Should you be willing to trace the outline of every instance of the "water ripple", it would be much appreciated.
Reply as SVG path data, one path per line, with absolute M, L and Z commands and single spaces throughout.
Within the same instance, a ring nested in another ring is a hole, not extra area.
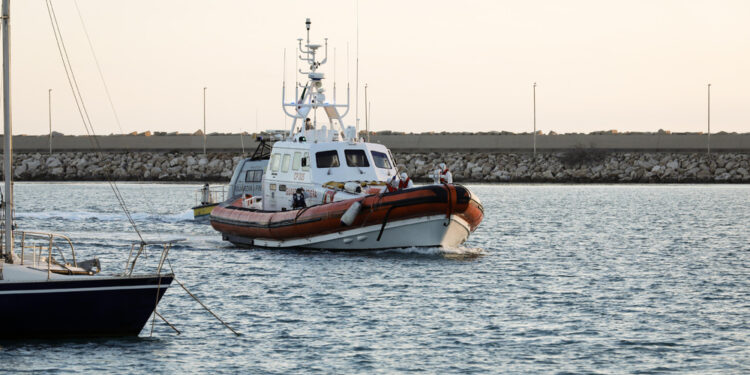
M 457 249 L 412 248 L 350 253 L 233 248 L 208 226 L 190 221 L 194 185 L 124 184 L 120 187 L 146 239 L 186 238 L 172 249 L 170 259 L 181 281 L 243 335 L 234 337 L 180 289 L 170 288 L 159 311 L 184 333 L 178 336 L 158 321 L 153 338 L 149 338 L 150 323 L 141 338 L 127 339 L 0 342 L 0 370 L 35 373 L 104 372 L 118 374 L 183 373 L 323 373 L 382 374 L 413 372 L 427 373 L 590 374 L 629 373 L 750 373 L 750 230 L 750 186 L 677 185 L 673 186 L 541 185 L 471 185 L 483 202 L 487 217 L 470 241 Z M 110 273 L 122 270 L 134 235 L 105 184 L 17 183 L 16 192 L 17 216 L 22 227 L 64 232 L 74 238 L 81 258 L 97 255 Z M 149 251 L 142 261 L 146 270 L 158 262 L 158 251 Z

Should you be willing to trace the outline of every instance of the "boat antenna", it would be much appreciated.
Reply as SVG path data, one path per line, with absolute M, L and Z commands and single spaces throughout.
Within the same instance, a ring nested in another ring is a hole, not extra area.
M 336 58 L 337 56 L 336 51 L 336 47 L 334 47 L 334 66 L 333 85 L 333 95 L 334 103 L 336 103 L 336 63 L 337 59 Z
M 286 92 L 285 91 L 286 75 L 286 48 L 284 48 L 283 53 L 283 59 L 282 80 L 282 93 Z M 256 133 L 255 137 L 257 137 L 261 134 L 258 133 L 257 122 L 256 125 Z M 286 116 L 284 116 L 284 130 L 286 127 Z M 282 104 L 284 99 L 282 96 Z
M 347 84 L 351 83 L 350 82 L 350 59 L 349 46 L 349 42 L 347 42 L 346 52 L 347 70 L 347 77 L 346 75 L 347 80 Z
M 367 91 L 368 85 L 369 84 L 365 83 L 364 88 L 364 93 L 365 99 L 364 97 L 365 103 L 365 127 L 366 135 L 368 135 L 368 140 L 369 138 L 369 123 L 368 119 L 369 115 L 368 108 Z
M 12 232 L 13 228 L 12 210 L 13 202 L 12 179 L 12 126 L 10 94 L 10 15 L 9 0 L 3 0 L 2 5 L 2 33 L 3 55 L 3 95 L 4 149 L 4 179 L 5 191 L 3 205 L 5 212 L 4 232 L 5 240 L 4 253 L 11 264 L 13 261 L 13 236 Z
M 369 110 L 368 115 L 370 123 L 372 123 L 372 116 L 371 118 L 372 112 L 372 104 L 373 103 L 369 102 Z M 368 131 L 367 137 L 367 141 L 369 144 L 370 140 L 370 131 Z
M 360 120 L 358 108 L 359 100 L 359 72 L 358 68 L 359 64 L 359 1 L 357 0 L 356 3 L 356 52 L 355 73 L 356 77 L 355 79 L 356 83 L 355 88 L 355 112 L 356 122 L 355 126 L 356 130 L 356 135 L 355 140 L 359 138 L 359 126 Z

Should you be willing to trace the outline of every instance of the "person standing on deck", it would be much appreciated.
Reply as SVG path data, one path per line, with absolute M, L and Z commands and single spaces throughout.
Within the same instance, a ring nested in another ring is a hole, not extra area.
M 440 173 L 439 174 L 439 182 L 442 184 L 449 183 L 453 183 L 452 173 L 450 172 L 445 163 L 440 163 L 439 166 Z
M 398 174 L 392 176 L 387 180 L 386 185 L 386 192 L 393 192 L 397 191 L 400 183 L 398 176 Z
M 293 202 L 292 207 L 293 209 L 304 208 L 306 207 L 305 196 L 304 190 L 300 187 L 296 191 L 293 195 Z
M 211 197 L 209 184 L 205 183 L 201 191 L 201 204 L 203 205 L 207 205 L 213 203 Z
M 406 172 L 402 172 L 400 176 L 400 178 L 398 190 L 400 190 L 409 189 L 414 187 L 414 185 L 412 181 L 408 176 Z

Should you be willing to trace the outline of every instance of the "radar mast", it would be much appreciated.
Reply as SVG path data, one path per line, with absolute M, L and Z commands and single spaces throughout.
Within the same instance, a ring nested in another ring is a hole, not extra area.
M 299 54 L 298 59 L 309 67 L 307 72 L 299 68 L 299 73 L 307 76 L 307 82 L 303 85 L 299 83 L 295 85 L 295 95 L 293 101 L 286 102 L 286 85 L 284 80 L 282 91 L 282 107 L 285 114 L 293 119 L 287 138 L 294 141 L 297 134 L 304 135 L 308 138 L 318 140 L 319 130 L 324 130 L 326 140 L 337 140 L 340 133 L 342 140 L 356 141 L 357 136 L 355 127 L 346 126 L 343 119 L 349 112 L 349 87 L 347 83 L 347 104 L 338 104 L 334 95 L 332 104 L 326 101 L 326 91 L 323 85 L 324 73 L 317 70 L 328 61 L 328 41 L 326 37 L 324 45 L 310 43 L 310 31 L 311 21 L 308 17 L 305 21 L 307 36 L 304 46 L 302 37 L 298 39 Z M 318 120 L 317 111 L 319 107 L 323 109 L 331 129 L 332 136 L 328 137 L 326 123 Z M 325 47 L 325 57 L 321 60 L 317 61 L 317 55 L 321 47 Z M 310 118 L 310 123 L 305 122 Z M 345 110 L 341 114 L 340 109 Z

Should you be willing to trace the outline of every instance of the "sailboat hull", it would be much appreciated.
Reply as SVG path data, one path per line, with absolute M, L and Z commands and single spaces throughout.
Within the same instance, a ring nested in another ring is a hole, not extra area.
M 173 280 L 173 275 L 163 275 L 159 277 L 135 277 L 92 278 L 73 280 L 55 280 L 31 282 L 0 283 L 0 314 L 0 321 L 6 322 L 0 328 L 0 339 L 84 337 L 101 336 L 137 336 L 145 325 L 159 301 Z

